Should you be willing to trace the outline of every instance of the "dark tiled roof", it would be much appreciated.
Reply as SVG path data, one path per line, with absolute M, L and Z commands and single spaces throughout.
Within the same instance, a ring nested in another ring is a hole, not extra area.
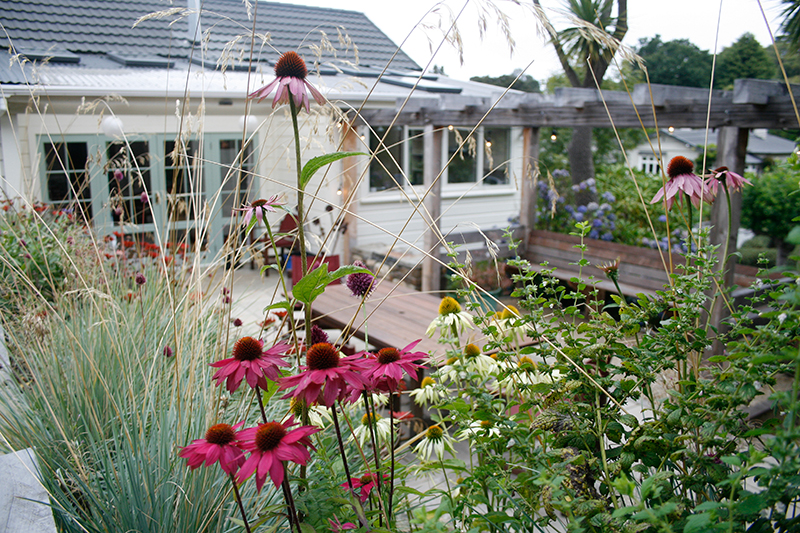
M 186 0 L 171 2 L 164 0 L 0 0 L 0 23 L 17 52 L 57 50 L 81 54 L 103 54 L 112 53 L 128 58 L 138 55 L 148 57 L 158 56 L 183 59 L 199 53 L 188 40 L 188 18 L 178 14 L 145 20 L 133 28 L 139 18 L 149 14 L 187 6 Z M 254 50 L 260 61 L 276 61 L 280 52 L 296 49 L 311 63 L 315 58 L 314 47 L 321 45 L 323 33 L 338 52 L 325 51 L 321 56 L 323 63 L 339 59 L 355 61 L 353 52 L 340 43 L 340 33 L 347 36 L 358 48 L 358 60 L 361 65 L 385 66 L 396 50 L 396 45 L 361 12 L 265 2 L 258 2 L 256 14 L 256 33 L 270 36 L 267 45 L 258 39 Z M 226 44 L 240 36 L 245 36 L 234 49 L 249 53 L 252 21 L 242 0 L 202 0 L 202 30 L 208 34 L 207 57 L 214 62 L 222 54 Z M 400 51 L 391 64 L 393 68 L 417 70 L 419 66 L 404 53 Z M 1 82 L 15 83 L 6 77 L 7 69 L 0 67 Z

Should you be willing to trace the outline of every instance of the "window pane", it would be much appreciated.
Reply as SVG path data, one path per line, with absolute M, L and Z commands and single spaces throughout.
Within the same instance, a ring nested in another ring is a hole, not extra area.
M 166 159 L 165 170 L 167 193 L 167 210 L 170 221 L 194 220 L 202 207 L 204 187 L 202 176 L 202 166 L 199 156 L 199 141 L 192 140 L 185 144 L 176 145 L 176 141 L 165 141 L 165 148 Z
M 112 218 L 115 223 L 130 222 L 137 224 L 148 224 L 153 222 L 153 216 L 151 207 L 141 202 L 141 194 L 146 191 L 148 195 L 152 195 L 149 147 L 147 141 L 135 141 L 128 144 L 117 142 L 108 143 L 106 148 L 107 158 L 107 164 L 106 173 L 113 207 L 112 212 Z
M 85 218 L 91 218 L 91 191 L 87 169 L 88 155 L 88 147 L 86 143 L 80 142 L 69 142 L 56 144 L 48 143 L 44 144 L 44 152 L 46 167 L 45 177 L 48 196 L 48 201 L 61 208 L 76 208 L 82 211 Z
M 448 161 L 450 161 L 448 168 L 448 183 L 471 183 L 476 181 L 477 162 L 475 157 L 476 149 L 474 137 L 466 138 L 470 130 L 455 130 L 449 131 L 448 140 Z M 463 146 L 459 147 L 463 141 Z
M 409 162 L 408 177 L 411 185 L 423 185 L 424 181 L 424 141 L 422 129 L 409 129 L 409 137 L 408 141 L 409 153 Z
M 484 160 L 483 169 L 484 183 L 489 185 L 504 184 L 508 183 L 507 167 L 510 156 L 510 129 L 506 128 L 484 128 Z
M 251 142 L 246 144 L 244 153 L 240 154 L 241 146 L 241 139 L 236 140 L 220 140 L 220 165 L 219 169 L 222 186 L 221 208 L 223 217 L 230 217 L 233 208 L 247 200 L 247 194 L 249 187 L 253 165 L 253 151 Z M 239 186 L 239 192 L 237 201 L 236 188 L 237 182 Z M 244 171 L 231 171 L 239 168 L 240 165 Z M 244 160 L 240 163 L 240 157 Z M 250 198 L 254 200 L 258 198 Z
M 370 191 L 379 191 L 396 188 L 405 182 L 399 167 L 402 163 L 402 152 L 401 148 L 402 136 L 402 128 L 392 127 L 381 146 L 380 141 L 386 134 L 387 128 L 378 126 L 370 136 L 370 150 L 377 155 L 370 166 Z

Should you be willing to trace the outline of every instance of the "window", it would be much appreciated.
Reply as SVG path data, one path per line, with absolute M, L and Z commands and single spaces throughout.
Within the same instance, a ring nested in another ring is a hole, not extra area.
M 219 141 L 220 159 L 220 164 L 219 168 L 221 188 L 221 202 L 223 217 L 230 217 L 232 210 L 248 200 L 248 191 L 254 164 L 252 144 L 246 142 L 244 151 L 241 150 L 242 140 L 224 139 Z M 249 198 L 253 201 L 258 198 Z
M 112 212 L 112 218 L 115 225 L 124 222 L 138 224 L 148 224 L 153 222 L 153 212 L 151 207 L 142 201 L 142 193 L 147 193 L 148 197 L 152 194 L 149 145 L 147 141 L 132 141 L 128 147 L 125 143 L 115 142 L 107 143 L 106 147 L 107 157 L 106 172 L 109 186 L 110 202 L 113 207 Z
M 403 162 L 402 154 L 403 128 L 396 127 L 389 130 L 385 127 L 377 127 L 370 134 L 370 150 L 375 156 L 370 166 L 370 191 L 380 191 L 402 187 L 404 180 L 400 167 Z
M 650 174 L 658 174 L 660 171 L 660 166 L 658 160 L 655 156 L 649 155 L 651 156 L 641 155 L 640 160 L 639 168 L 644 172 Z
M 483 182 L 488 185 L 508 184 L 508 162 L 510 158 L 510 137 L 511 131 L 507 128 L 484 128 L 484 143 Z
M 509 183 L 508 172 L 508 164 L 511 154 L 511 128 L 479 128 L 469 136 L 471 130 L 460 128 L 448 128 L 449 132 L 447 138 L 446 161 L 450 161 L 447 171 L 447 184 L 472 184 L 479 183 L 483 185 L 504 185 Z
M 424 142 L 422 129 L 402 127 L 393 127 L 386 135 L 387 127 L 377 127 L 370 134 L 370 149 L 376 155 L 370 166 L 370 191 L 374 192 L 402 188 L 409 186 L 424 185 Z M 386 137 L 381 145 L 380 140 Z
M 173 140 L 165 141 L 165 174 L 168 217 L 170 221 L 176 221 L 195 220 L 202 206 L 204 198 L 204 189 L 201 157 L 199 153 L 199 142 L 194 140 L 179 144 Z
M 79 209 L 88 220 L 92 217 L 92 209 L 91 202 L 92 198 L 88 168 L 88 147 L 86 142 L 68 142 L 59 144 L 45 143 L 44 147 L 45 157 L 45 178 L 48 200 L 53 206 L 61 209 L 74 208 Z
M 477 179 L 477 142 L 474 135 L 468 137 L 470 130 L 455 128 L 449 131 L 447 147 L 447 157 L 446 161 L 450 162 L 448 166 L 448 184 L 474 183 Z

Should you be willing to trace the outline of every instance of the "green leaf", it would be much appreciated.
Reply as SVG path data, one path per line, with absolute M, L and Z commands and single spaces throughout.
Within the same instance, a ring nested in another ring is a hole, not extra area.
M 708 526 L 712 524 L 712 519 L 711 515 L 707 513 L 691 515 L 687 520 L 684 529 L 684 533 L 692 533 L 702 531 L 706 531 Z
M 335 152 L 337 153 L 327 154 L 315 157 L 306 162 L 301 172 L 300 185 L 300 189 L 304 190 L 311 178 L 318 170 L 324 166 L 346 157 L 361 155 L 369 155 L 361 152 Z
M 310 304 L 318 296 L 323 293 L 325 288 L 330 282 L 328 272 L 328 263 L 322 263 L 319 267 L 302 277 L 292 289 L 292 293 L 295 299 L 306 304 Z
M 371 274 L 370 270 L 352 265 L 345 265 L 332 272 L 328 275 L 330 279 L 329 283 L 341 278 L 347 275 L 359 273 L 364 273 Z
M 276 302 L 265 307 L 262 312 L 265 313 L 269 310 L 277 308 L 285 309 L 288 313 L 292 311 L 292 304 L 288 301 L 279 301 L 281 302 Z
M 310 524 L 303 522 L 300 523 L 300 528 L 303 533 L 316 533 L 316 531 Z

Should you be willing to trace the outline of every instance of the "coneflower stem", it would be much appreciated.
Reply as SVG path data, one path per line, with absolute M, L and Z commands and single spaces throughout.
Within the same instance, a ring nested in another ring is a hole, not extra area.
M 380 461 L 375 430 L 375 426 L 377 422 L 377 417 L 373 403 L 371 402 L 370 395 L 365 387 L 363 391 L 363 395 L 369 431 L 370 431 L 374 456 L 376 472 L 378 479 L 381 479 Z M 378 489 L 380 492 L 380 484 L 378 484 Z
M 307 273 L 307 259 L 304 230 L 304 193 L 302 181 L 302 161 L 301 157 L 299 128 L 297 119 L 298 109 L 294 101 L 293 97 L 290 92 L 289 99 L 294 135 L 297 181 L 297 206 L 298 218 L 297 222 L 298 236 L 298 245 L 300 254 L 302 271 L 301 272 L 304 277 Z M 311 338 L 311 308 L 310 304 L 304 305 L 305 318 L 304 322 L 305 330 L 305 342 L 307 345 Z
M 289 473 L 285 462 L 282 462 L 284 473 L 284 479 L 282 483 L 282 487 L 288 510 L 288 516 L 290 524 L 290 530 L 296 527 L 298 533 L 302 533 L 291 489 L 289 482 Z
M 388 520 L 391 520 L 393 516 L 393 494 L 395 471 L 395 460 L 394 437 L 394 402 L 393 404 L 394 397 L 394 393 L 390 391 L 389 400 L 390 424 L 390 437 L 389 441 L 390 455 L 390 467 L 391 471 L 390 476 L 390 481 L 388 503 Z
M 257 386 L 254 390 L 255 390 L 262 418 L 263 423 L 267 424 L 267 419 L 263 402 L 261 393 L 261 389 Z
M 229 474 L 234 493 L 243 521 L 247 533 L 251 533 L 251 530 L 249 524 L 240 494 L 233 474 Z
M 336 406 L 334 405 L 331 409 L 332 416 L 337 437 L 340 453 L 342 457 L 343 465 L 348 485 L 352 494 L 354 490 L 345 451 L 338 418 Z

